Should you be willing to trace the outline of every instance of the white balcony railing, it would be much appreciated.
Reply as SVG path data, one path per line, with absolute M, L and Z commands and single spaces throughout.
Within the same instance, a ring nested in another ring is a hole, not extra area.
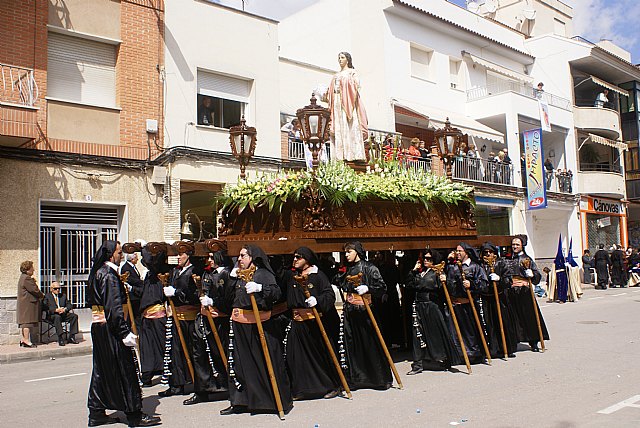
M 512 164 L 479 158 L 462 156 L 454 158 L 452 176 L 459 179 L 480 182 L 492 183 L 513 186 L 513 171 Z
M 536 89 L 530 86 L 520 82 L 506 80 L 502 80 L 495 83 L 467 90 L 467 101 L 472 101 L 487 97 L 501 94 L 509 92 L 517 93 L 536 100 L 540 97 L 550 105 L 566 110 L 571 110 L 571 104 L 570 100 L 562 98 L 545 91 L 540 92 Z
M 38 98 L 38 88 L 34 78 L 34 73 L 32 69 L 4 64 L 0 63 L 0 102 L 29 106 L 33 106 Z

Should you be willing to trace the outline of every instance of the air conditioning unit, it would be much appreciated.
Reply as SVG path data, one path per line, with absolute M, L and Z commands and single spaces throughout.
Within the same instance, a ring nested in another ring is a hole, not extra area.
M 151 180 L 152 184 L 157 185 L 165 185 L 167 177 L 167 173 L 168 173 L 167 167 L 161 166 L 154 166 Z

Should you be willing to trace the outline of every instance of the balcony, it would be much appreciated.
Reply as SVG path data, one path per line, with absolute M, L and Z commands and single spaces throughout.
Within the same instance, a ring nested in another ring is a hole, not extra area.
M 545 91 L 539 93 L 535 88 L 520 82 L 508 80 L 499 80 L 499 81 L 488 85 L 467 90 L 467 101 L 469 102 L 492 96 L 498 95 L 510 92 L 519 94 L 537 101 L 540 98 L 547 102 L 548 105 L 557 107 L 566 110 L 571 110 L 571 102 L 568 100 Z
M 595 133 L 614 140 L 618 139 L 620 135 L 620 117 L 617 111 L 610 108 L 574 106 L 574 120 L 576 128 L 592 133 Z
M 16 147 L 38 137 L 37 118 L 37 109 L 34 105 L 38 98 L 38 88 L 34 78 L 34 73 L 32 69 L 8 65 L 0 63 L 0 145 Z
M 600 195 L 619 199 L 625 197 L 625 180 L 619 169 L 613 166 L 606 168 L 600 165 L 581 164 L 581 170 L 577 175 L 577 188 L 578 192 L 583 194 Z M 588 170 L 590 167 L 597 170 Z
M 460 180 L 484 183 L 490 183 L 510 186 L 514 186 L 513 173 L 513 169 L 512 164 L 479 158 L 462 156 L 454 158 L 453 165 L 453 170 L 452 177 Z

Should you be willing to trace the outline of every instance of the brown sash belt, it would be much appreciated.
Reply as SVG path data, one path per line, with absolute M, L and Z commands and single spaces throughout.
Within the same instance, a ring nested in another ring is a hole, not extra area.
M 190 305 L 179 306 L 175 307 L 176 313 L 176 319 L 183 321 L 194 321 L 197 315 L 200 311 L 200 306 Z
M 303 322 L 309 320 L 315 319 L 315 316 L 313 312 L 313 309 L 309 308 L 294 308 L 296 309 L 292 309 L 293 320 L 299 322 Z M 322 316 L 322 314 L 318 315 Z
M 106 321 L 104 311 L 104 306 L 94 305 L 92 307 L 92 323 L 105 323 Z
M 149 319 L 157 319 L 166 317 L 166 313 L 165 306 L 161 304 L 156 304 L 146 308 L 143 313 L 143 317 Z
M 363 298 L 366 299 L 367 303 L 371 304 L 371 294 L 369 293 L 362 295 L 362 296 L 357 294 L 351 293 L 347 293 L 346 301 L 351 304 L 354 305 L 360 306 L 364 306 L 364 303 Z
M 207 310 L 211 315 L 212 318 L 225 317 L 229 317 L 229 315 L 221 312 L 215 307 L 210 307 L 202 309 L 206 312 Z
M 256 319 L 252 310 L 247 310 L 238 308 L 234 308 L 232 312 L 231 319 L 236 322 L 246 324 L 256 324 Z M 263 322 L 270 319 L 271 315 L 272 315 L 271 311 L 259 311 L 260 316 L 260 320 Z
M 521 287 L 525 286 L 528 287 L 529 285 L 529 280 L 525 278 L 517 276 L 513 276 L 512 278 L 513 282 L 513 287 Z
M 469 304 L 470 302 L 468 298 L 454 297 L 452 297 L 452 303 L 455 304 Z
M 272 309 L 271 312 L 271 316 L 276 316 L 288 311 L 288 307 L 287 302 L 280 302 L 282 303 L 275 304 Z

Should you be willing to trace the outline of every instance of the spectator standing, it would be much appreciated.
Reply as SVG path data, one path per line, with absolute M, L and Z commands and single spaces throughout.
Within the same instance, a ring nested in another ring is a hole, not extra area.
M 536 89 L 534 89 L 534 93 L 536 98 L 540 100 L 541 99 L 543 98 L 544 90 L 543 88 L 544 86 L 543 82 L 539 82 Z
M 214 126 L 214 112 L 212 106 L 212 101 L 211 97 L 207 96 L 202 96 L 200 105 L 198 107 L 198 116 L 197 121 L 198 125 Z
M 22 336 L 20 343 L 20 347 L 34 348 L 37 346 L 31 341 L 30 334 L 30 329 L 36 326 L 40 321 L 40 301 L 44 296 L 33 277 L 34 271 L 33 261 L 28 260 L 21 263 L 20 267 L 21 275 L 18 283 L 17 304 L 17 322 L 21 330 Z
M 626 287 L 627 282 L 627 278 L 626 271 L 624 268 L 624 254 L 619 245 L 614 244 L 614 248 L 611 257 L 611 287 Z
M 608 95 L 609 92 L 608 89 L 605 89 L 597 95 L 594 103 L 595 107 L 602 108 L 606 106 L 609 102 Z
M 553 165 L 550 159 L 547 157 L 544 163 L 545 172 L 546 176 L 546 190 L 550 190 L 551 185 L 553 178 Z
M 604 244 L 600 244 L 598 250 L 594 256 L 594 260 L 596 268 L 597 280 L 598 284 L 595 286 L 595 289 L 606 289 L 609 282 L 609 269 L 611 265 L 611 259 L 608 253 L 604 248 Z
M 68 333 L 67 342 L 74 344 L 78 344 L 75 336 L 78 332 L 78 315 L 73 312 L 73 306 L 66 296 L 60 292 L 61 286 L 59 282 L 51 282 L 50 292 L 46 293 L 43 303 L 44 309 L 47 313 L 47 317 L 52 321 L 55 327 L 59 346 L 65 346 L 65 339 L 63 336 L 63 331 L 62 322 L 69 322 L 70 326 L 70 330 Z
M 583 277 L 583 283 L 589 284 L 593 282 L 593 280 L 591 272 L 591 268 L 595 267 L 594 259 L 591 255 L 589 249 L 585 249 L 582 257 L 583 269 L 584 272 Z

